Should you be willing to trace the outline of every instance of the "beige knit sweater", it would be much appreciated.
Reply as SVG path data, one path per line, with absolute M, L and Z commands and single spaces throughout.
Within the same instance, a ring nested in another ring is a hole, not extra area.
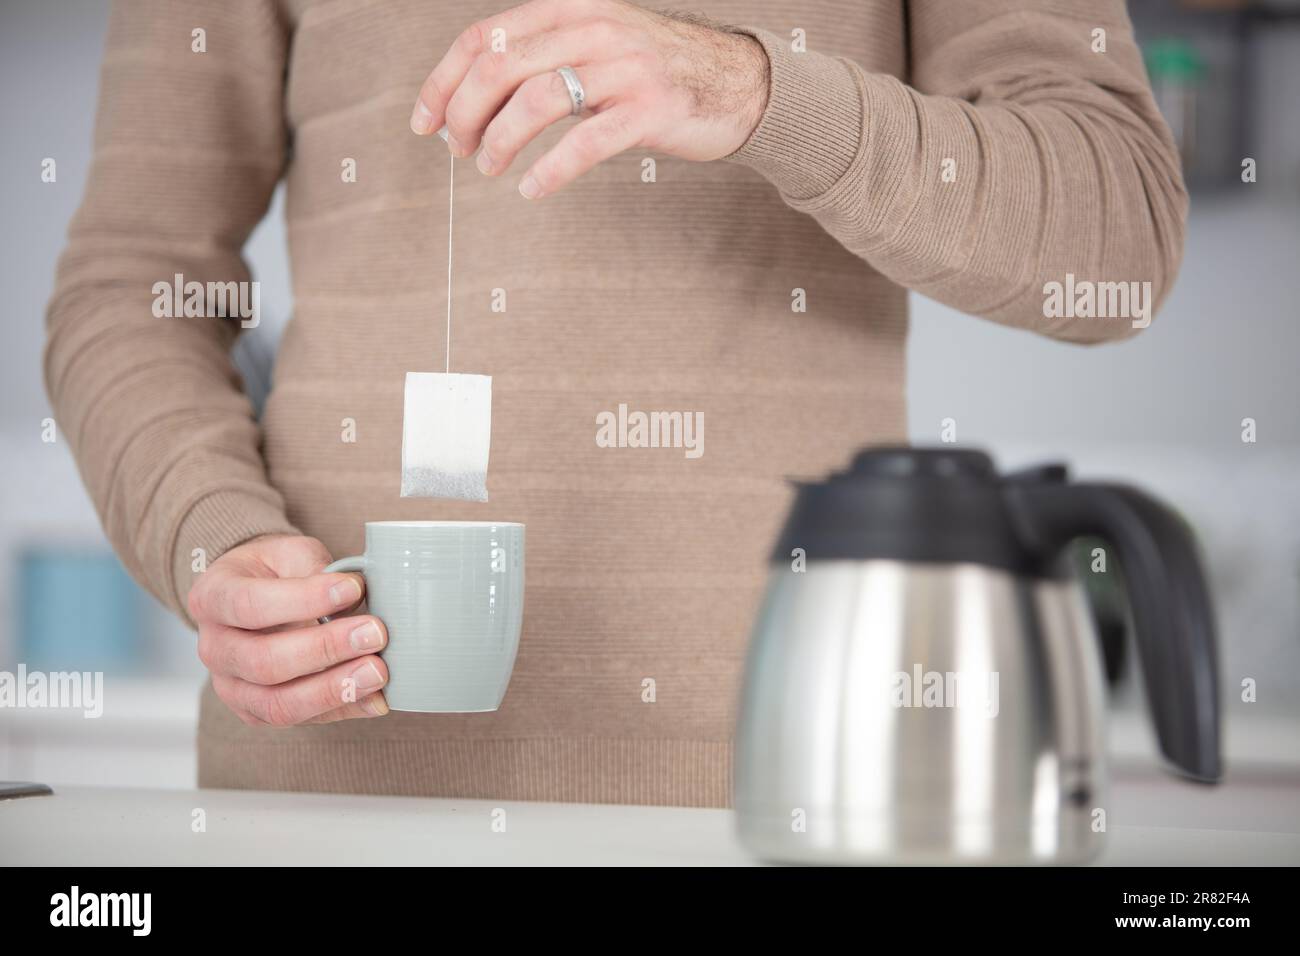
M 207 691 L 199 736 L 201 785 L 718 806 L 729 803 L 733 718 L 747 633 L 762 589 L 766 557 L 789 501 L 785 476 L 824 474 L 865 443 L 904 440 L 904 355 L 909 287 L 978 317 L 1084 343 L 1132 334 L 1128 320 L 1044 318 L 1044 282 L 1075 280 L 1149 281 L 1162 298 L 1179 263 L 1187 202 L 1172 141 L 1155 108 L 1121 0 L 710 0 L 695 7 L 758 37 L 771 59 L 770 103 L 752 139 L 728 162 L 697 164 L 658 156 L 655 182 L 643 182 L 641 150 L 605 163 L 569 190 L 532 204 L 517 195 L 515 175 L 489 180 L 465 162 L 457 172 L 454 370 L 492 374 L 495 400 L 488 504 L 398 498 L 404 372 L 443 368 L 448 156 L 440 141 L 413 137 L 406 122 L 418 85 L 462 27 L 503 7 L 503 1 L 126 0 L 115 6 L 105 57 L 93 165 L 49 308 L 46 371 L 52 402 L 109 535 L 131 574 L 181 614 L 197 547 L 214 557 L 260 532 L 298 530 L 321 538 L 337 556 L 359 552 L 365 520 L 430 518 L 522 520 L 529 527 L 528 585 L 522 646 L 503 708 L 489 715 L 412 715 L 283 730 L 245 727 Z M 153 316 L 155 282 L 247 280 L 240 248 L 284 179 L 295 303 L 263 421 L 255 422 L 228 357 L 236 321 Z M 704 412 L 706 452 L 597 446 L 596 416 L 623 403 L 634 409 Z M 342 441 L 345 418 L 356 421 L 356 442 Z M 192 52 L 196 28 L 205 30 L 206 53 Z M 506 290 L 506 312 L 491 309 L 496 290 Z

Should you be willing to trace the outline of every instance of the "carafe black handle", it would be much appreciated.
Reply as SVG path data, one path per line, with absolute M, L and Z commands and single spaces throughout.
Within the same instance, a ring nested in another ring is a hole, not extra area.
M 1016 482 L 1007 487 L 1008 503 L 1021 522 L 1027 545 L 1044 556 L 1058 554 L 1072 539 L 1087 535 L 1100 537 L 1114 546 L 1125 579 L 1150 707 L 1161 751 L 1174 767 L 1195 779 L 1212 783 L 1221 777 L 1220 732 L 1215 625 L 1212 603 L 1194 540 L 1188 529 L 1167 507 L 1139 491 L 1123 485 Z

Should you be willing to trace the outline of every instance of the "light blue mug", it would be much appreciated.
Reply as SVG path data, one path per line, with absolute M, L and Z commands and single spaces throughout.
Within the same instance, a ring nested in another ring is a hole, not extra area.
M 360 572 L 366 579 L 368 610 L 385 623 L 389 641 L 381 655 L 390 672 L 384 693 L 391 710 L 435 713 L 496 711 L 503 699 L 515 661 L 521 631 L 524 596 L 524 525 L 509 522 L 379 521 L 365 524 L 365 554 L 334 561 L 325 572 Z

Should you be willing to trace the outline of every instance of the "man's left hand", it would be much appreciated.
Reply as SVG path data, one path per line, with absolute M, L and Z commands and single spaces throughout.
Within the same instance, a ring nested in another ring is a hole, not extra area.
M 641 147 L 691 160 L 706 161 L 728 156 L 747 141 L 766 108 L 769 61 L 755 39 L 707 24 L 703 19 L 658 14 L 619 0 L 534 0 L 469 27 L 460 35 L 423 84 L 411 121 L 412 130 L 424 136 L 446 125 L 451 154 L 465 158 L 478 150 L 477 167 L 488 176 L 504 174 L 521 150 L 550 125 L 571 115 L 572 102 L 558 68 L 572 67 L 586 91 L 583 117 L 523 177 L 519 191 L 530 200 L 556 192 L 601 162 L 630 148 Z

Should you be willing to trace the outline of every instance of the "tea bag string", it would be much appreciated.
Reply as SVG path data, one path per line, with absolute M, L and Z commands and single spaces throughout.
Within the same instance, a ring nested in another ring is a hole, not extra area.
M 452 303 L 452 245 L 454 202 L 454 158 L 449 156 L 448 224 L 448 244 L 446 341 L 446 372 L 450 373 Z

